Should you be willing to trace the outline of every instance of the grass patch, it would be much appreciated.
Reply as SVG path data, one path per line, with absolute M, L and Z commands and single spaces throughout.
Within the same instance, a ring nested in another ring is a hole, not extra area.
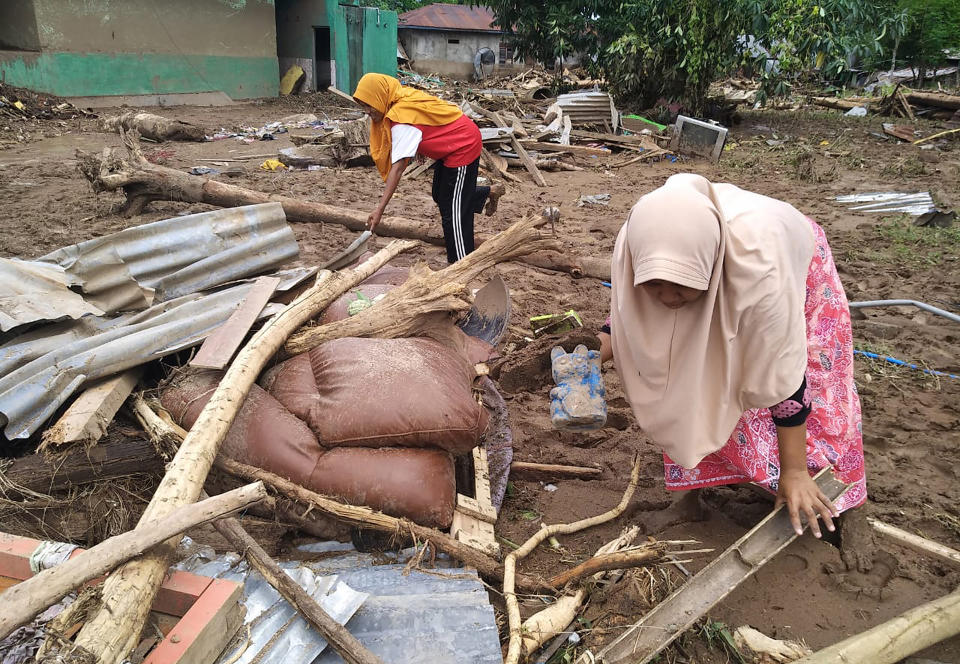
M 960 227 L 934 228 L 913 225 L 912 218 L 902 215 L 895 218 L 884 219 L 875 227 L 876 237 L 886 243 L 892 257 L 901 263 L 915 267 L 939 265 L 946 260 L 954 260 L 960 251 Z

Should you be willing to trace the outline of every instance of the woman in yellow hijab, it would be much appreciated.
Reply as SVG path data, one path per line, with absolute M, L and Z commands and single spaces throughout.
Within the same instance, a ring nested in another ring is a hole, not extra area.
M 371 231 L 375 229 L 396 189 L 402 174 L 414 157 L 427 157 L 437 160 L 434 175 L 432 195 L 440 210 L 448 260 L 451 264 L 474 251 L 473 215 L 486 209 L 486 215 L 493 215 L 504 186 L 477 187 L 476 183 L 482 144 L 481 135 L 475 123 L 463 114 L 457 106 L 415 89 L 403 87 L 394 77 L 369 72 L 360 79 L 353 97 L 371 119 L 370 152 L 385 183 L 385 189 L 376 209 L 368 216 L 368 226 Z

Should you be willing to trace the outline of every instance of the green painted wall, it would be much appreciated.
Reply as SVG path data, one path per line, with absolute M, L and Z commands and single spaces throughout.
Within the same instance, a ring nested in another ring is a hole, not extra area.
M 352 93 L 362 73 L 373 72 L 396 76 L 397 12 L 365 7 L 359 7 L 359 3 L 338 3 L 328 2 L 329 18 L 333 40 L 333 51 L 336 62 L 337 87 L 345 92 Z M 360 17 L 359 21 L 347 20 L 350 15 Z
M 278 92 L 278 65 L 275 57 L 198 56 L 176 56 L 163 54 L 46 53 L 30 54 L 0 51 L 0 77 L 12 85 L 66 97 L 184 93 L 221 90 L 233 99 L 241 99 L 276 96 Z
M 234 99 L 277 96 L 279 83 L 274 0 L 31 0 L 40 52 L 0 51 L 0 76 L 9 84 L 63 96 L 95 96 L 161 94 L 222 91 Z M 21 16 L 29 13 L 20 8 L 16 30 L 28 28 Z M 16 5 L 23 5 L 23 0 L 15 0 Z

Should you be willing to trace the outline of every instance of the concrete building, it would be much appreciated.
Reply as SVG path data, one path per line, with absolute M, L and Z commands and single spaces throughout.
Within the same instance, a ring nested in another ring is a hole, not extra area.
M 319 0 L 276 0 L 277 52 L 281 74 L 294 64 L 303 68 L 306 74 L 303 90 L 317 90 L 332 85 L 345 92 L 352 92 L 361 76 L 368 71 L 396 75 L 397 12 L 359 6 L 356 0 L 351 3 Z
M 358 0 L 45 0 L 0 0 L 0 79 L 10 85 L 70 98 L 84 105 L 143 105 L 189 103 L 212 104 L 278 95 L 279 79 L 291 63 L 298 63 L 307 71 L 306 90 L 335 83 L 341 90 L 351 90 L 363 72 L 376 71 L 393 75 L 396 71 L 397 13 L 358 6 Z
M 272 0 L 33 0 L 5 0 L 0 3 L 0 76 L 7 84 L 72 98 L 132 96 L 131 103 L 215 103 L 219 98 L 242 99 L 277 95 L 279 83 L 276 44 L 275 8 Z
M 502 30 L 492 25 L 494 19 L 492 11 L 485 7 L 478 7 L 435 3 L 401 14 L 398 25 L 398 37 L 415 70 L 421 74 L 438 73 L 464 79 L 474 78 L 474 64 L 478 51 L 483 48 L 490 49 L 495 54 L 497 68 L 513 63 L 513 50 L 502 41 Z

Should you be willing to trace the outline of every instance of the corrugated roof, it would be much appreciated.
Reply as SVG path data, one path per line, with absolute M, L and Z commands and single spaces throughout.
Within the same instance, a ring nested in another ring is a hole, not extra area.
M 486 590 L 474 570 L 442 567 L 425 571 L 407 569 L 405 564 L 414 552 L 411 548 L 397 556 L 391 552 L 376 556 L 357 552 L 350 546 L 334 542 L 317 542 L 297 547 L 299 554 L 313 553 L 324 556 L 322 560 L 305 562 L 285 561 L 279 563 L 295 581 L 306 588 L 324 606 L 329 597 L 323 589 L 344 587 L 345 600 L 334 618 L 386 664 L 502 664 L 496 618 Z M 308 626 L 289 604 L 236 554 L 217 554 L 203 546 L 176 567 L 198 574 L 243 582 L 247 629 L 240 630 L 242 635 L 219 656 L 217 664 L 255 662 L 259 664 L 288 664 L 305 661 L 314 664 L 342 664 L 343 660 L 312 627 Z M 438 556 L 437 565 L 444 565 L 443 556 Z M 384 558 L 393 559 L 386 565 Z
M 480 7 L 435 3 L 401 14 L 398 19 L 398 28 L 437 29 L 467 31 L 501 32 L 501 29 L 493 25 L 494 16 L 492 11 L 486 7 Z
M 0 423 L 8 439 L 29 437 L 85 383 L 123 371 L 198 343 L 229 318 L 252 284 L 235 284 L 236 279 L 268 271 L 298 255 L 297 243 L 278 202 L 184 216 L 143 225 L 56 251 L 26 266 L 62 269 L 68 283 L 80 284 L 85 299 L 111 311 L 155 303 L 143 311 L 112 316 L 84 316 L 77 320 L 55 323 L 29 330 L 0 345 Z M 302 267 L 285 275 L 280 289 L 289 288 L 316 270 Z M 225 285 L 223 289 L 210 295 L 194 292 Z M 45 316 L 72 312 L 44 311 Z

